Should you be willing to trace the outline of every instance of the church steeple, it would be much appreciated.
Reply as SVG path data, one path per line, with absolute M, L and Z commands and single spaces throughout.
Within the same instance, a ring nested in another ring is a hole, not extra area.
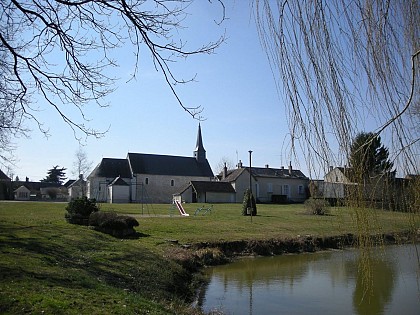
M 205 162 L 206 160 L 206 152 L 203 145 L 201 130 L 201 126 L 199 122 L 198 131 L 196 145 L 195 151 L 194 152 L 194 156 L 198 162 Z

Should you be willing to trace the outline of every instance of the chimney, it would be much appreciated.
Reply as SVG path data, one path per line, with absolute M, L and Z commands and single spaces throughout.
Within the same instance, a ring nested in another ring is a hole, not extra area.
M 25 180 L 26 180 L 26 184 L 27 183 L 29 182 L 29 178 L 27 176 Z
M 83 180 L 83 174 L 79 174 L 79 179 L 82 180 Z
M 331 166 L 329 167 L 330 171 L 333 171 L 333 168 L 335 167 Z
M 240 159 L 237 166 L 238 170 L 239 169 L 243 167 L 242 162 Z
M 225 162 L 224 165 L 222 179 L 225 179 L 227 176 L 227 167 Z
M 290 160 L 289 169 L 289 175 L 292 175 L 292 164 Z
M 269 164 L 266 164 L 265 167 L 268 168 L 269 168 Z
M 281 166 L 281 170 L 284 170 L 284 166 Z

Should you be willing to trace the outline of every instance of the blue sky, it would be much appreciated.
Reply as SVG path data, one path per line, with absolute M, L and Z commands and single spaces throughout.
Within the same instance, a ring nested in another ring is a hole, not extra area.
M 226 19 L 220 27 L 212 21 L 221 17 L 221 8 L 202 1 L 190 8 L 192 15 L 185 23 L 188 28 L 179 32 L 188 40 L 187 44 L 195 47 L 217 39 L 225 33 L 226 41 L 214 54 L 193 56 L 173 64 L 173 71 L 180 78 L 190 78 L 197 74 L 196 82 L 175 86 L 185 105 L 202 106 L 205 121 L 201 122 L 204 146 L 209 161 L 215 173 L 222 158 L 227 158 L 235 165 L 239 159 L 248 165 L 249 157 L 248 150 L 252 150 L 252 165 L 262 167 L 267 164 L 273 167 L 287 166 L 290 162 L 309 176 L 303 156 L 296 159 L 290 156 L 286 112 L 283 102 L 277 92 L 268 61 L 261 46 L 248 2 L 235 1 L 226 3 Z M 120 66 L 112 71 L 119 79 L 116 91 L 107 97 L 109 107 L 100 109 L 95 106 L 85 108 L 92 127 L 102 130 L 110 129 L 102 139 L 88 138 L 83 148 L 95 166 L 104 157 L 125 158 L 128 152 L 188 156 L 192 156 L 195 145 L 198 123 L 182 110 L 166 84 L 161 72 L 155 70 L 149 53 L 142 46 L 139 72 L 134 80 L 128 81 L 134 65 L 131 51 L 122 49 L 115 53 L 121 56 Z M 40 110 L 38 116 L 49 128 L 51 136 L 46 139 L 33 123 L 27 124 L 32 130 L 29 138 L 15 139 L 17 160 L 12 175 L 36 181 L 45 177 L 48 169 L 56 165 L 67 168 L 67 176 L 71 178 L 72 167 L 79 144 L 75 139 L 72 130 L 40 99 L 37 104 Z
M 235 165 L 240 158 L 248 165 L 248 150 L 253 150 L 252 164 L 259 167 L 268 164 L 272 167 L 288 165 L 290 157 L 287 151 L 287 125 L 284 106 L 277 93 L 269 64 L 261 47 L 249 4 L 234 2 L 226 4 L 226 19 L 220 27 L 212 21 L 221 17 L 221 10 L 219 6 L 204 4 L 194 8 L 185 31 L 188 43 L 193 46 L 216 40 L 225 33 L 226 41 L 214 54 L 193 56 L 173 64 L 174 73 L 180 78 L 190 78 L 197 74 L 196 81 L 175 87 L 185 104 L 204 107 L 203 115 L 206 120 L 201 122 L 204 144 L 209 162 L 215 171 L 222 158 L 227 158 Z M 117 82 L 117 90 L 106 99 L 110 107 L 99 109 L 94 105 L 86 110 L 90 125 L 101 130 L 110 129 L 102 139 L 88 138 L 83 148 L 95 166 L 104 157 L 124 158 L 128 152 L 190 156 L 195 147 L 198 122 L 182 110 L 164 81 L 161 71 L 157 73 L 144 47 L 141 53 L 140 68 L 135 80 L 127 81 L 132 73 L 134 60 L 130 51 L 118 51 L 126 55 L 114 74 L 121 79 Z M 72 130 L 51 110 L 46 107 L 41 99 L 37 105 L 41 110 L 38 115 L 49 129 L 51 136 L 47 138 L 31 123 L 30 138 L 15 139 L 17 161 L 12 173 L 22 179 L 39 180 L 45 177 L 48 169 L 55 165 L 66 167 L 70 176 L 75 153 L 80 145 L 74 138 Z M 305 162 L 292 160 L 293 165 Z

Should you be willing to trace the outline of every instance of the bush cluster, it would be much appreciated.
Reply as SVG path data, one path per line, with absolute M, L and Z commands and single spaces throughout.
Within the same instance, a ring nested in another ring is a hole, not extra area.
M 119 215 L 114 212 L 107 212 L 100 211 L 91 213 L 89 220 L 89 225 L 94 227 L 98 230 L 118 237 L 122 237 L 132 235 L 136 233 L 133 227 L 139 226 L 138 221 L 134 218 L 129 216 L 123 215 Z
M 65 215 L 66 220 L 70 223 L 75 224 L 88 225 L 89 216 L 93 213 L 99 211 L 99 208 L 97 204 L 95 199 L 89 199 L 85 196 L 80 198 L 75 199 L 69 202 L 68 206 L 66 208 L 67 212 Z
M 307 212 L 308 214 L 319 215 L 323 215 L 330 214 L 330 205 L 327 200 L 321 199 L 319 199 L 311 198 L 306 200 L 304 204 Z

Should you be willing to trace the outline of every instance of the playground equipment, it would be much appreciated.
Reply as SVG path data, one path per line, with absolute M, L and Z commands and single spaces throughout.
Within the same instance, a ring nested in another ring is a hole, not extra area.
M 202 207 L 198 208 L 197 209 L 194 214 L 194 215 L 198 215 L 201 212 L 202 215 L 204 215 L 208 213 L 212 213 L 211 212 L 213 208 L 213 205 L 209 206 L 211 207 L 206 207 L 203 205 Z
M 181 215 L 182 216 L 189 216 L 189 214 L 185 212 L 184 208 L 183 208 L 181 203 L 179 201 L 175 200 L 175 204 Z

